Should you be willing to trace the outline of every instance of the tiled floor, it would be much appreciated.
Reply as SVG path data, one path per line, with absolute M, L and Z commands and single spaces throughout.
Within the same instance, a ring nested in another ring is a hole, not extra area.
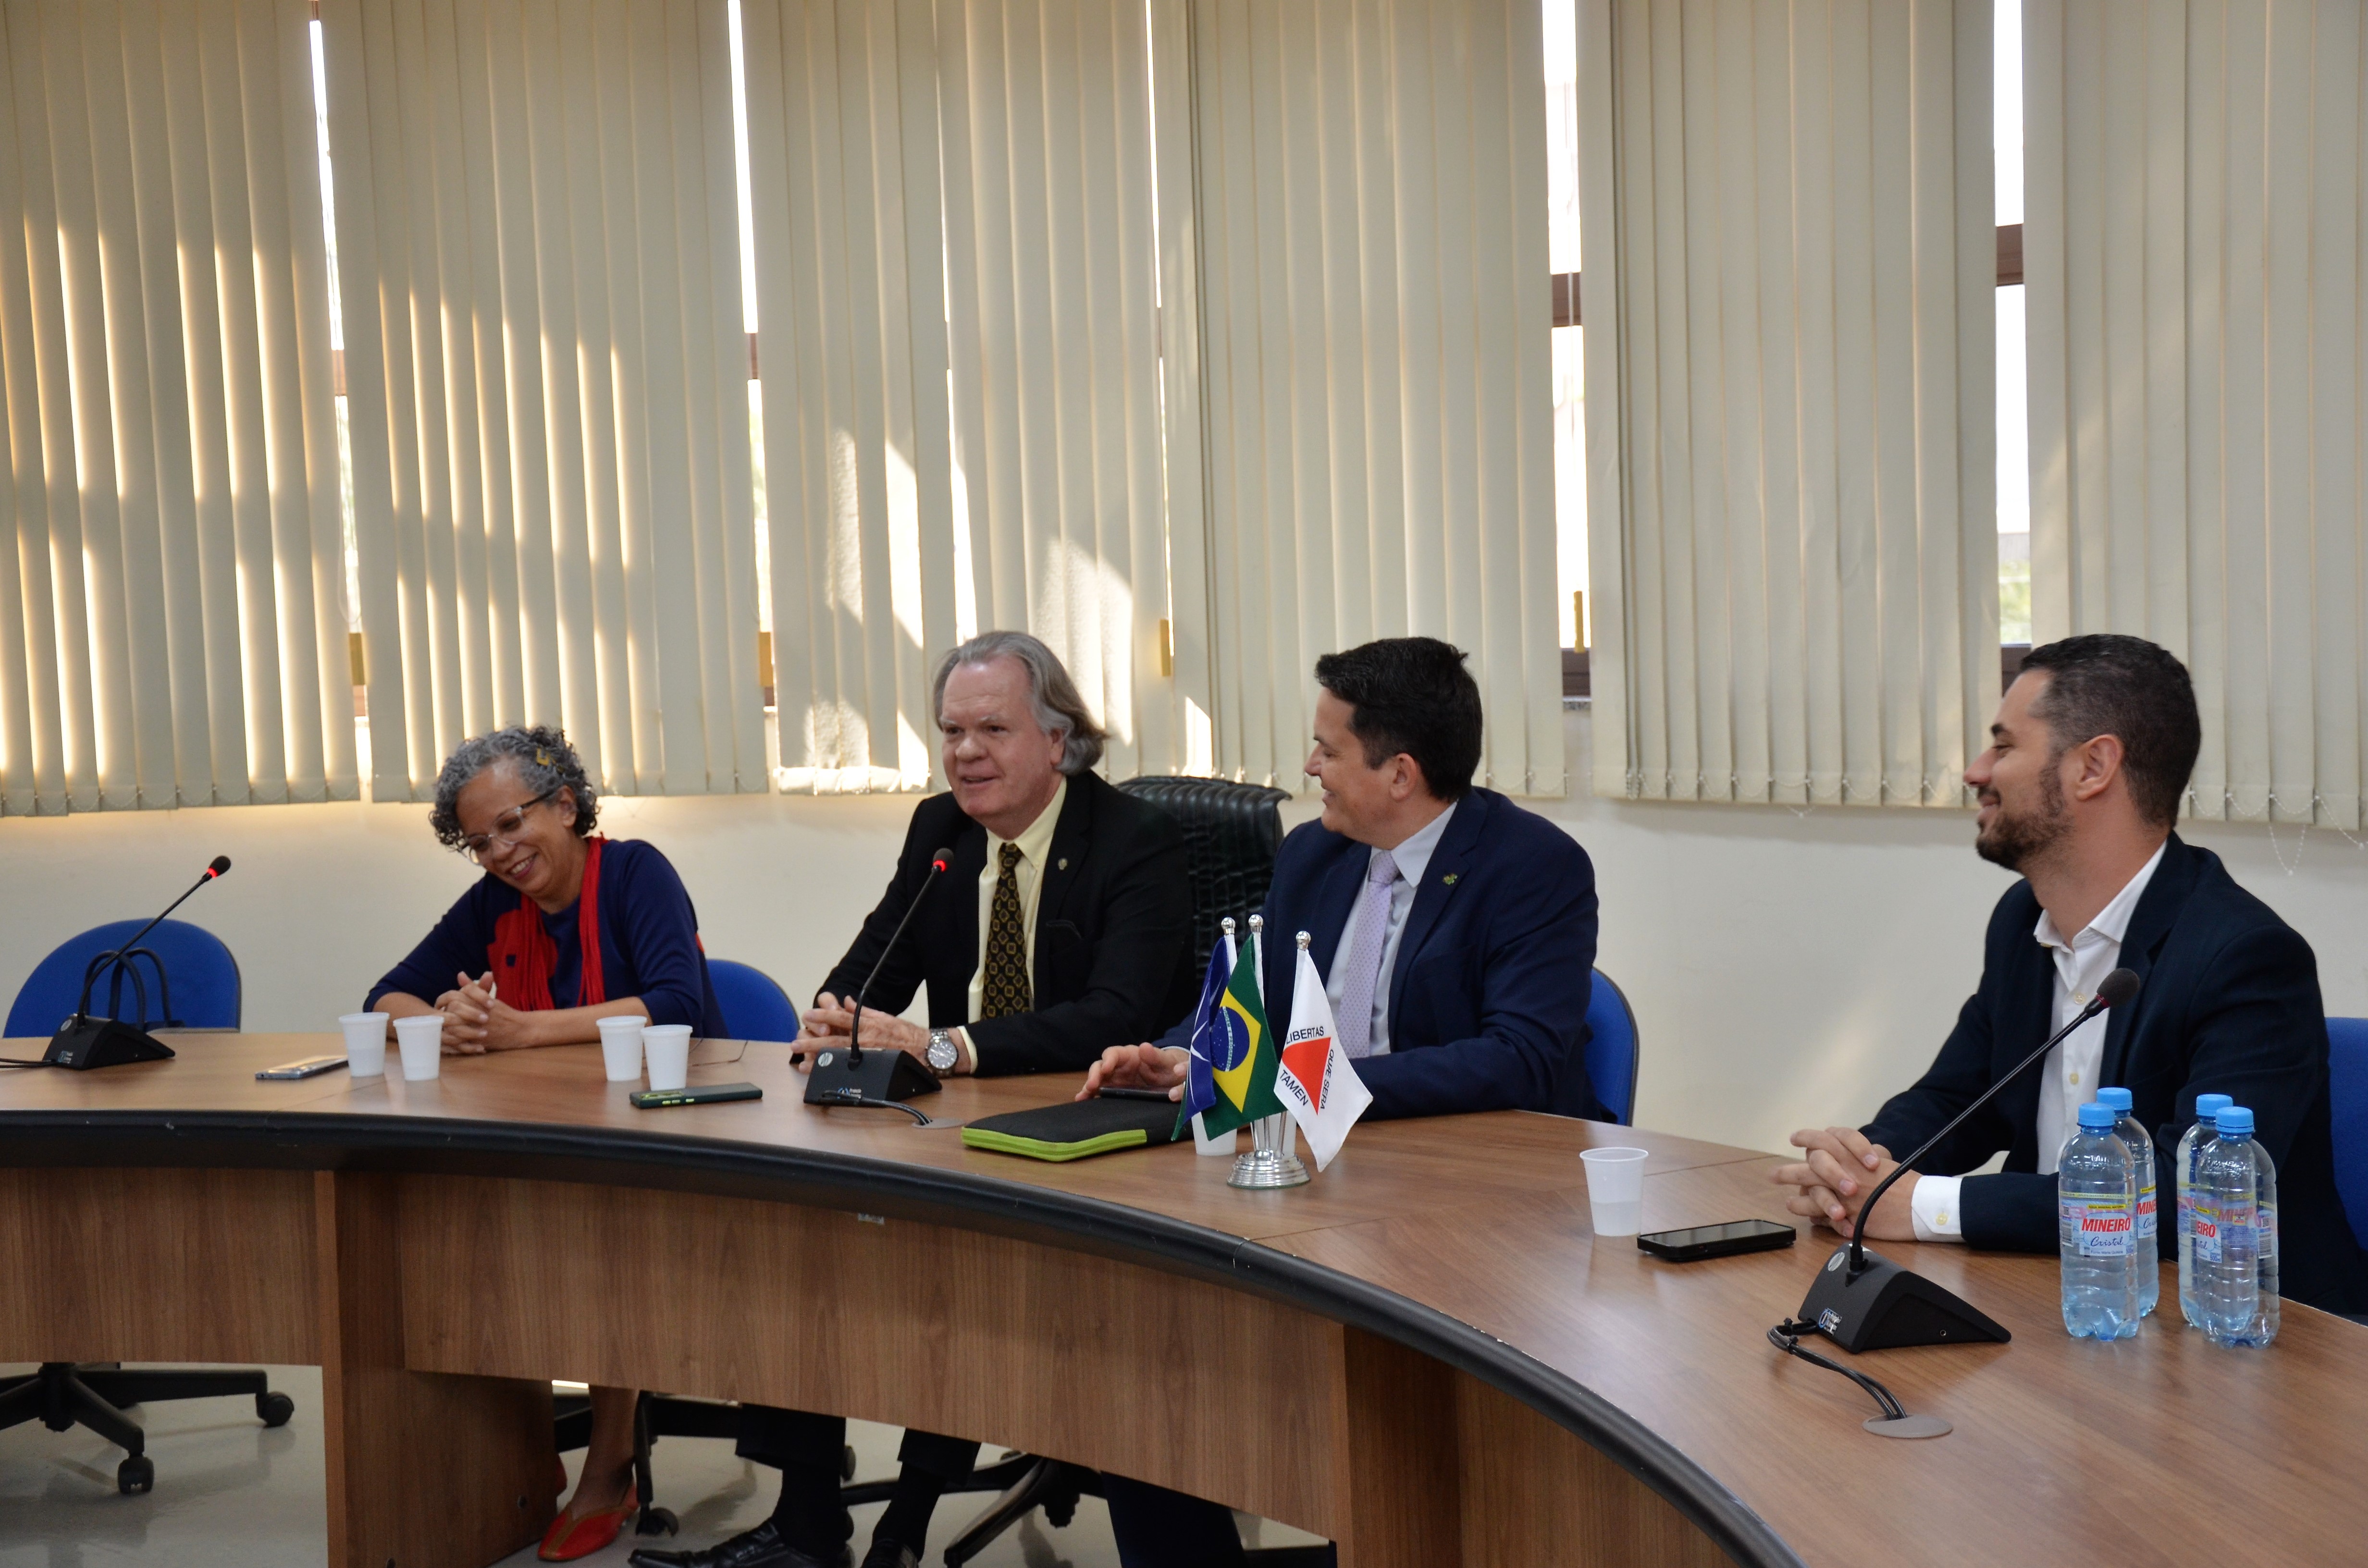
M 319 1568 L 324 1561 L 325 1524 L 317 1369 L 272 1368 L 272 1385 L 295 1400 L 297 1415 L 286 1428 L 265 1429 L 244 1398 L 165 1403 L 137 1411 L 156 1471 L 155 1491 L 134 1498 L 118 1494 L 113 1475 L 120 1452 L 85 1430 L 56 1435 L 34 1422 L 0 1433 L 0 1568 L 74 1568 L 137 1564 L 165 1568 Z M 772 1472 L 736 1459 L 728 1441 L 673 1438 L 659 1444 L 653 1459 L 660 1498 L 682 1518 L 678 1545 L 705 1545 L 755 1524 L 768 1513 L 775 1494 Z M 975 1560 L 981 1568 L 1114 1568 L 1117 1561 L 1103 1506 L 1087 1497 L 1069 1528 L 1054 1530 L 1037 1513 Z M 861 1477 L 892 1474 L 898 1434 L 894 1428 L 850 1423 Z M 987 1502 L 983 1495 L 951 1497 L 939 1509 L 933 1547 L 957 1535 Z M 1244 1520 L 1247 1540 L 1284 1546 L 1312 1540 L 1281 1527 Z M 586 1564 L 622 1565 L 635 1542 L 629 1535 Z M 859 1558 L 881 1507 L 876 1504 L 857 1512 Z M 503 1568 L 536 1562 L 529 1548 L 504 1561 Z M 0 1377 L 31 1369 L 0 1366 Z

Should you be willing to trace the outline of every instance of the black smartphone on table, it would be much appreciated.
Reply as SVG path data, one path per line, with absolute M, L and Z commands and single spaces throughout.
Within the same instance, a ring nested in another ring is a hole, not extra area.
M 1638 1249 L 1672 1262 L 1690 1262 L 1782 1248 L 1794 1244 L 1797 1233 L 1791 1225 L 1754 1219 L 1638 1235 Z

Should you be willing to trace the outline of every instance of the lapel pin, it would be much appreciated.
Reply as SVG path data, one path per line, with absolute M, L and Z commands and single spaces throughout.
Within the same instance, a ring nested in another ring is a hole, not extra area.
M 1064 871 L 1067 869 L 1069 865 L 1069 861 L 1067 858 L 1063 858 L 1057 863 L 1057 869 Z
M 1450 872 L 1442 876 L 1442 885 L 1451 886 L 1455 885 L 1459 879 L 1460 873 Z

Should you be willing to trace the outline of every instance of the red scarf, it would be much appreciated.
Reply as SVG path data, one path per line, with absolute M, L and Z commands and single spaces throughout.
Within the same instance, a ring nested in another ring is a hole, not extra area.
M 516 909 L 498 917 L 486 955 L 502 999 L 521 1011 L 552 1010 L 551 982 L 557 960 L 556 945 L 546 930 L 541 910 L 532 900 L 522 895 Z M 598 914 L 598 897 L 603 837 L 596 835 L 587 840 L 586 862 L 578 903 L 578 931 L 581 951 L 581 971 L 577 1006 L 596 1006 L 606 1001 Z

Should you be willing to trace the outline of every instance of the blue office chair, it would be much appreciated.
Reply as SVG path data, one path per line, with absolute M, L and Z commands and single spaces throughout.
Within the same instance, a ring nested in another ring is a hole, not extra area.
M 2327 1020 L 2330 1045 L 2330 1091 L 2336 1184 L 2353 1233 L 2362 1247 L 2368 1249 L 2368 1018 L 2330 1017 Z
M 746 963 L 710 958 L 708 970 L 732 1038 L 768 1041 L 795 1041 L 800 1031 L 797 1012 L 782 987 L 764 971 Z
M 1633 1125 L 1639 1058 L 1639 1032 L 1633 1009 L 1618 985 L 1599 969 L 1594 971 L 1587 1022 L 1590 1035 L 1583 1055 L 1592 1090 L 1620 1125 Z
M 218 937 L 193 924 L 167 918 L 142 939 L 139 951 L 155 955 L 103 977 L 91 998 L 92 1012 L 145 1028 L 239 1028 L 242 1017 L 242 983 L 236 959 Z M 98 926 L 67 940 L 45 957 L 20 988 L 7 1017 L 4 1033 L 12 1038 L 48 1038 L 75 1011 L 90 960 L 136 934 L 146 921 L 126 920 Z
M 247 1396 L 266 1426 L 284 1426 L 295 1408 L 288 1395 L 270 1390 L 261 1369 L 124 1369 L 117 1364 L 44 1363 L 33 1373 L 0 1380 L 0 1430 L 38 1418 L 62 1431 L 61 1422 L 85 1426 L 127 1452 L 117 1471 L 119 1489 L 128 1494 L 144 1494 L 154 1486 L 154 1468 L 144 1453 L 144 1433 L 123 1411 L 167 1400 Z M 91 1010 L 142 1028 L 238 1028 L 242 1017 L 242 984 L 235 958 L 219 937 L 192 924 L 165 919 L 143 938 L 132 962 L 103 978 L 91 995 Z M 19 990 L 5 1027 L 9 1037 L 47 1038 L 77 1008 L 90 960 L 137 934 L 145 921 L 130 920 L 102 925 L 69 939 L 43 959 Z

